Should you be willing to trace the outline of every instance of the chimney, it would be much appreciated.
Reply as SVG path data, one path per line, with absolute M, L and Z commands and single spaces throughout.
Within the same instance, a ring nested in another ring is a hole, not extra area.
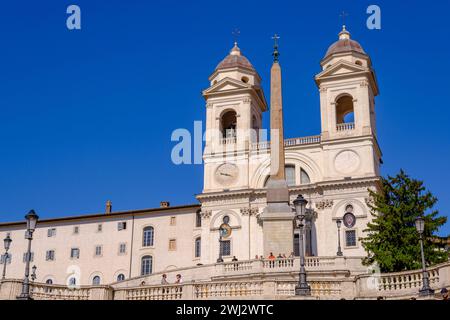
M 109 200 L 107 200 L 106 205 L 106 214 L 108 214 L 112 212 L 112 202 Z
M 171 204 L 167 201 L 161 201 L 160 204 L 160 208 L 168 208 L 170 205 Z

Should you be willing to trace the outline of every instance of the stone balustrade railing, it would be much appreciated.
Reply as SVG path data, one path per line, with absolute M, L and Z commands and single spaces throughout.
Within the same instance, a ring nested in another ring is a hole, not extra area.
M 228 138 L 224 138 L 220 139 L 220 144 L 225 145 L 232 144 L 236 144 L 237 140 L 237 138 L 235 137 L 226 137 Z
M 287 147 L 301 145 L 305 145 L 319 143 L 321 142 L 321 137 L 320 135 L 316 135 L 314 136 L 300 137 L 285 139 L 284 142 L 284 146 Z M 254 150 L 258 150 L 269 149 L 270 147 L 270 141 L 262 141 L 260 142 L 252 143 L 251 145 L 251 149 Z
M 299 264 L 299 259 L 278 259 L 274 260 L 256 260 L 231 262 L 191 268 L 196 276 L 212 271 L 210 277 L 200 281 L 191 279 L 182 284 L 161 285 L 157 284 L 147 284 L 143 281 L 139 282 L 126 282 L 118 283 L 107 286 L 82 286 L 71 288 L 61 285 L 52 285 L 40 283 L 31 283 L 31 296 L 37 300 L 158 300 L 223 299 L 282 299 L 294 296 Z M 383 274 L 369 273 L 356 265 L 357 259 L 352 259 L 348 257 L 307 257 L 305 261 L 309 284 L 311 288 L 313 297 L 320 299 L 335 299 L 343 297 L 347 299 L 374 299 L 380 296 L 393 299 L 405 299 L 418 296 L 419 290 L 422 286 L 422 271 L 418 270 Z M 438 292 L 443 288 L 450 288 L 450 261 L 428 269 L 431 287 Z M 20 294 L 22 281 L 18 279 L 5 279 L 0 281 L 0 299 L 14 299 Z
M 31 294 L 34 300 L 90 300 L 91 288 L 87 287 L 77 287 L 69 288 L 68 286 L 56 285 L 42 284 L 36 283 L 31 286 Z
M 355 277 L 355 286 L 357 291 L 357 295 L 362 298 L 379 296 L 388 297 L 394 297 L 415 296 L 423 285 L 423 274 L 422 270 L 416 270 L 412 271 L 408 271 L 392 273 L 359 275 Z M 427 269 L 429 277 L 430 287 L 438 292 L 443 288 L 450 288 L 450 261 Z
M 346 131 L 355 129 L 355 123 L 351 122 L 352 123 L 341 123 L 336 125 L 336 129 L 338 132 L 342 131 Z

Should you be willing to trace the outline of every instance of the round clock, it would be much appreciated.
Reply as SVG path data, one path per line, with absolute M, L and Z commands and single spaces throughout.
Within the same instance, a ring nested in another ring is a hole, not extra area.
M 343 217 L 343 221 L 345 226 L 348 228 L 350 228 L 354 226 L 356 222 L 356 218 L 351 212 L 347 212 Z
M 215 176 L 216 180 L 222 185 L 226 186 L 230 185 L 235 182 L 238 176 L 238 168 L 236 165 L 229 163 L 225 163 L 221 165 L 216 169 Z

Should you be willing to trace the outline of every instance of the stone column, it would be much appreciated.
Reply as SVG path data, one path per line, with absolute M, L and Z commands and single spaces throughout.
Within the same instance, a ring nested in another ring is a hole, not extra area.
M 260 216 L 263 222 L 264 256 L 267 257 L 271 251 L 274 255 L 283 254 L 289 255 L 293 250 L 293 223 L 294 215 L 289 204 L 289 192 L 285 177 L 285 156 L 284 145 L 283 122 L 282 97 L 281 72 L 281 68 L 278 62 L 278 51 L 276 45 L 274 53 L 274 62 L 271 69 L 271 108 L 270 112 L 271 118 L 270 124 L 271 130 L 271 167 L 270 178 L 267 185 L 267 206 Z

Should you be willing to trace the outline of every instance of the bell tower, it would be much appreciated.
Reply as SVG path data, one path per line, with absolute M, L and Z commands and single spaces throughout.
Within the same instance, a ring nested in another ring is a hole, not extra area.
M 332 139 L 351 136 L 371 135 L 376 136 L 375 109 L 375 98 L 378 94 L 378 85 L 370 58 L 358 42 L 350 38 L 350 34 L 344 25 L 342 30 L 339 34 L 339 39 L 329 47 L 321 63 L 322 71 L 314 78 L 320 92 L 320 101 L 322 136 L 322 140 Z
M 262 126 L 262 113 L 267 110 L 267 105 L 261 85 L 261 78 L 250 62 L 242 53 L 236 42 L 230 52 L 217 66 L 209 78 L 210 86 L 202 92 L 206 102 L 206 128 L 204 158 L 204 192 L 215 192 L 234 189 L 244 189 L 249 187 L 248 159 L 249 155 L 249 144 L 258 140 L 258 133 Z
M 377 81 L 370 57 L 358 42 L 352 39 L 344 25 L 337 41 L 330 46 L 320 63 L 322 71 L 316 75 L 315 80 L 320 92 L 321 130 L 321 140 L 324 147 L 324 180 L 360 178 L 379 176 L 379 168 L 381 161 L 381 151 L 376 138 L 375 99 L 379 92 Z

